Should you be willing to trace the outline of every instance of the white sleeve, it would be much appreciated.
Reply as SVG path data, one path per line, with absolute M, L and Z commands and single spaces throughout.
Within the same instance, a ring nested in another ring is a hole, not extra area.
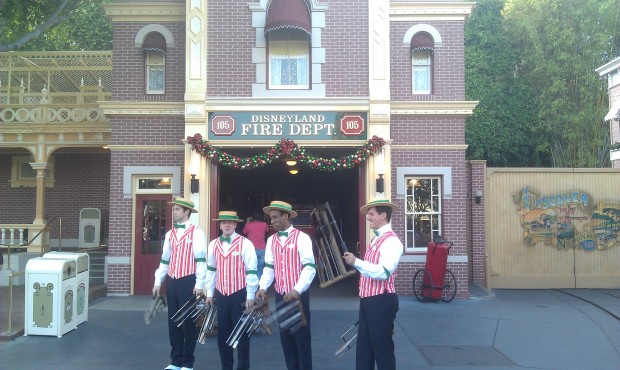
M 274 267 L 274 259 L 272 247 L 273 239 L 275 234 L 268 238 L 266 243 L 265 254 L 265 265 L 262 276 L 259 283 L 259 289 L 266 290 L 273 282 L 275 274 Z
M 170 247 L 170 237 L 171 231 L 169 231 L 165 234 L 165 238 L 162 250 L 162 255 L 159 266 L 154 275 L 155 275 L 154 286 L 157 287 L 161 285 L 167 273 L 169 265 L 171 252 Z

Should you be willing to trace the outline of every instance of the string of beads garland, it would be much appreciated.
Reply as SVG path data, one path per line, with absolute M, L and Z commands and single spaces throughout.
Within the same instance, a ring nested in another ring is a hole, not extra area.
M 385 140 L 375 135 L 353 154 L 336 158 L 324 158 L 318 157 L 310 153 L 304 148 L 299 146 L 292 140 L 283 138 L 264 153 L 248 157 L 240 157 L 222 151 L 203 140 L 201 135 L 197 133 L 193 136 L 187 136 L 187 142 L 192 145 L 192 149 L 206 158 L 208 158 L 226 167 L 237 169 L 255 169 L 269 164 L 281 158 L 294 158 L 299 164 L 307 166 L 313 169 L 324 171 L 334 171 L 344 169 L 354 168 L 365 162 L 368 158 L 376 153 L 380 153 L 385 144 Z

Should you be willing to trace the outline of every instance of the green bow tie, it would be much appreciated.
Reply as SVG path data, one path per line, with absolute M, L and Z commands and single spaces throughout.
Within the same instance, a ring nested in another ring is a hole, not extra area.
M 230 245 L 231 241 L 231 237 L 221 236 L 220 237 L 220 241 L 224 242 L 228 242 Z
M 288 237 L 288 232 L 284 231 L 279 231 L 277 234 L 279 238 L 281 236 Z
M 377 236 L 381 235 L 380 234 L 377 230 L 373 230 L 374 234 Z
M 186 227 L 186 225 L 184 224 L 174 224 L 173 226 L 176 230 L 176 228 L 180 228 L 185 229 Z

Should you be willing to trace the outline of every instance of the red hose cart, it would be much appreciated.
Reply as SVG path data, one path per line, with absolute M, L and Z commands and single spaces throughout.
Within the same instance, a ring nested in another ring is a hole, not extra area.
M 446 269 L 449 251 L 453 243 L 445 241 L 439 236 L 434 242 L 429 242 L 427 251 L 425 269 L 420 269 L 415 273 L 413 281 L 413 292 L 417 299 L 422 302 L 436 302 L 440 299 L 445 302 L 450 302 L 455 298 L 457 290 L 457 283 L 454 274 L 448 269 Z

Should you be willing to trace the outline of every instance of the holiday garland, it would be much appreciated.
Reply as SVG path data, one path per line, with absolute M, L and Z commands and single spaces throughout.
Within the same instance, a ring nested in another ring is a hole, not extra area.
M 385 143 L 383 139 L 375 135 L 353 154 L 337 158 L 325 158 L 317 157 L 306 151 L 306 149 L 297 145 L 293 140 L 283 138 L 264 153 L 249 157 L 240 157 L 224 152 L 217 148 L 207 143 L 199 133 L 192 136 L 188 136 L 187 140 L 194 150 L 204 156 L 224 166 L 236 169 L 255 169 L 269 164 L 281 158 L 291 158 L 297 160 L 297 162 L 313 169 L 324 171 L 334 171 L 344 169 L 354 168 L 365 162 L 368 158 L 376 153 L 380 153 Z

